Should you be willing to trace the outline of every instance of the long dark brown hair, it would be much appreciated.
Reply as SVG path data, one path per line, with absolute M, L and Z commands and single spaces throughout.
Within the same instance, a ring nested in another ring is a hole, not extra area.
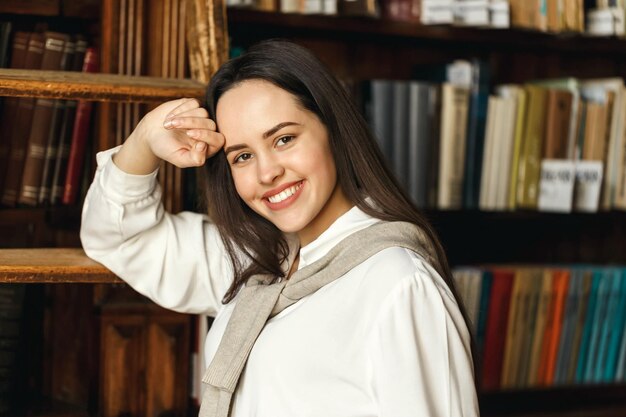
M 337 179 L 347 199 L 371 216 L 388 221 L 405 221 L 419 226 L 430 238 L 437 253 L 440 265 L 436 267 L 456 299 L 467 322 L 467 317 L 454 285 L 444 250 L 434 231 L 409 198 L 384 162 L 383 157 L 367 124 L 341 85 L 325 66 L 307 49 L 286 41 L 270 40 L 255 45 L 245 54 L 224 64 L 212 78 L 207 90 L 207 107 L 210 117 L 215 121 L 217 102 L 223 94 L 243 81 L 257 79 L 267 81 L 292 94 L 303 108 L 315 114 L 327 129 L 329 141 L 337 172 Z M 234 266 L 235 278 L 222 302 L 230 302 L 249 277 L 258 274 L 268 274 L 277 278 L 284 276 L 279 264 L 288 256 L 288 247 L 282 232 L 271 223 L 250 209 L 237 194 L 225 154 L 220 152 L 205 163 L 206 201 L 209 214 L 219 230 Z M 248 259 L 241 259 L 241 250 Z M 374 204 L 366 202 L 367 196 Z

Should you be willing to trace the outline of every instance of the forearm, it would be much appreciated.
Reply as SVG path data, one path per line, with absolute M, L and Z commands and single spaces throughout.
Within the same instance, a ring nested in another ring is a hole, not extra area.
M 146 175 L 152 173 L 159 167 L 160 159 L 154 154 L 144 138 L 136 131 L 130 135 L 117 154 L 113 155 L 113 161 L 117 167 L 128 174 L 141 175 Z

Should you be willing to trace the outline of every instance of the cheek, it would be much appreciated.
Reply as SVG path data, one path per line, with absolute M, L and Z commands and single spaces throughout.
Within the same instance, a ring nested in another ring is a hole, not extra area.
M 241 198 L 246 202 L 254 197 L 256 189 L 256 183 L 250 172 L 246 169 L 237 169 L 232 171 L 232 176 L 236 191 Z
M 322 182 L 332 188 L 334 188 L 336 177 L 336 167 L 332 155 L 328 146 L 323 146 L 313 149 L 309 155 L 303 163 L 307 166 L 309 172 L 313 172 L 317 174 Z

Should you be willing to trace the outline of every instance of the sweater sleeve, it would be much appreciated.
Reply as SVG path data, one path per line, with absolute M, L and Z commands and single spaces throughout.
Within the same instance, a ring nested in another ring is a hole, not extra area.
M 461 313 L 447 286 L 437 272 L 426 263 L 417 261 L 417 271 L 399 281 L 383 302 L 369 341 L 369 354 L 371 362 L 371 386 L 381 417 L 427 416 L 432 417 L 475 417 L 479 415 L 473 376 L 469 334 Z
M 215 316 L 221 306 L 221 300 L 232 280 L 232 267 L 216 227 L 206 215 L 188 212 L 175 215 L 165 212 L 161 199 L 161 189 L 156 179 L 157 171 L 147 175 L 131 175 L 120 170 L 111 160 L 120 147 L 98 153 L 96 174 L 88 192 L 83 208 L 80 235 L 83 247 L 87 255 L 104 265 L 139 292 L 165 308 L 187 313 L 201 313 Z

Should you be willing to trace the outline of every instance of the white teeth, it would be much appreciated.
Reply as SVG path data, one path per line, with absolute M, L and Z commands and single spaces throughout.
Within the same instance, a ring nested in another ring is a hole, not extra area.
M 286 189 L 279 193 L 275 195 L 268 198 L 268 200 L 272 203 L 278 203 L 283 201 L 291 196 L 301 187 L 301 183 L 299 183 L 287 189 Z

